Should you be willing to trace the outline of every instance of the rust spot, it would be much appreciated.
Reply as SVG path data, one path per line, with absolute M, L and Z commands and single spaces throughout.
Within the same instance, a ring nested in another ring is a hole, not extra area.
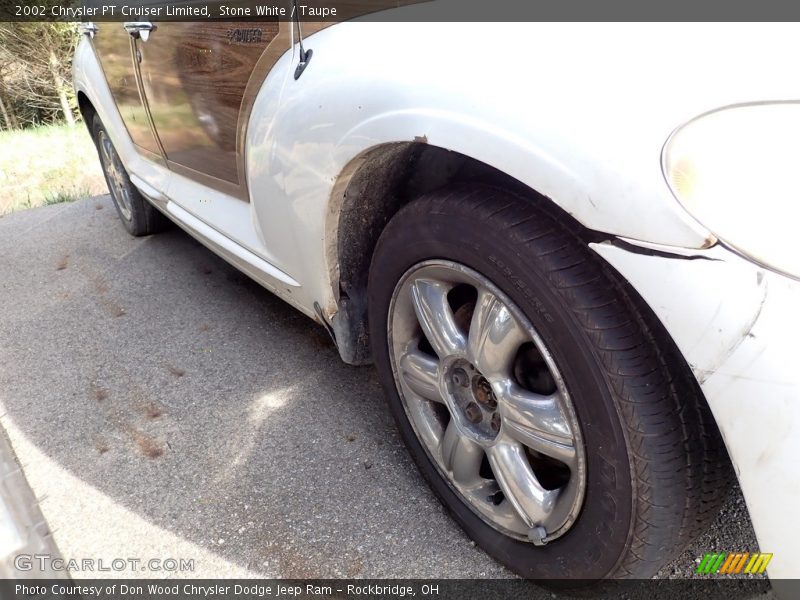
M 105 207 L 101 204 L 96 204 L 95 207 L 96 210 L 103 210 L 104 208 Z
M 345 438 L 348 443 L 356 440 L 356 435 L 351 433 L 345 436 Z
M 106 283 L 101 279 L 99 279 L 95 281 L 95 291 L 99 294 L 104 294 L 108 292 L 108 287 Z
M 163 455 L 165 450 L 163 444 L 157 440 L 146 435 L 138 430 L 133 429 L 129 432 L 139 451 L 148 458 L 155 459 Z
M 211 327 L 207 324 L 204 324 L 199 327 L 199 331 L 203 331 L 204 332 L 209 330 L 210 328 Z
M 93 393 L 94 399 L 98 402 L 102 402 L 108 398 L 108 393 L 106 389 L 100 388 L 96 388 Z
M 144 411 L 148 419 L 153 420 L 157 419 L 165 414 L 163 408 L 154 402 L 150 402 L 145 406 Z
M 125 308 L 113 300 L 105 297 L 109 290 L 108 284 L 104 278 L 100 276 L 93 277 L 94 290 L 101 297 L 98 302 L 112 317 L 116 318 L 124 316 L 126 312 Z
M 717 242 L 719 240 L 713 235 L 708 235 L 704 240 L 702 246 L 701 244 L 701 249 L 705 249 L 713 247 Z
M 66 269 L 68 267 L 70 255 L 68 254 L 64 254 L 58 262 L 56 266 L 56 270 L 58 271 Z
M 171 374 L 177 378 L 181 378 L 182 377 L 186 374 L 185 370 L 168 364 L 167 368 Z
M 102 455 L 106 453 L 110 450 L 110 446 L 104 441 L 99 441 L 95 443 L 95 447 L 98 453 Z

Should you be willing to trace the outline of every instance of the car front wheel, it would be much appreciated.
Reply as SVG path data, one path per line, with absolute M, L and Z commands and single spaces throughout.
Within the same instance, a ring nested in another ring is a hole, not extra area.
M 436 191 L 405 206 L 387 225 L 374 252 L 369 281 L 369 322 L 375 362 L 403 438 L 425 478 L 459 524 L 488 554 L 526 578 L 595 580 L 622 577 L 650 577 L 706 526 L 716 513 L 730 474 L 724 447 L 692 375 L 667 334 L 639 298 L 579 237 L 574 228 L 532 199 L 482 184 Z
M 133 236 L 143 236 L 159 232 L 169 227 L 170 221 L 145 199 L 133 184 L 110 138 L 106 129 L 98 115 L 94 114 L 92 118 L 91 127 L 92 136 L 97 149 L 105 179 L 118 214 L 126 230 Z

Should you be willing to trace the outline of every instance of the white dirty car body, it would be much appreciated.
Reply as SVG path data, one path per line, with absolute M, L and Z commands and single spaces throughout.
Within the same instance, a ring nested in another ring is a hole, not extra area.
M 646 333 L 662 326 L 713 415 L 742 489 L 762 551 L 774 554 L 768 570 L 772 579 L 798 577 L 792 558 L 799 547 L 800 531 L 790 512 L 800 490 L 800 376 L 797 360 L 800 253 L 790 235 L 798 223 L 797 181 L 786 165 L 797 164 L 800 85 L 791 74 L 800 46 L 796 25 L 647 24 L 345 23 L 322 28 L 303 40 L 314 54 L 299 78 L 294 77 L 300 53 L 292 25 L 285 22 L 264 51 L 275 55 L 267 73 L 247 74 L 235 135 L 239 193 L 197 174 L 201 168 L 181 164 L 168 133 L 159 130 L 159 98 L 149 98 L 145 70 L 149 52 L 168 29 L 156 23 L 147 40 L 131 35 L 130 60 L 141 51 L 138 88 L 160 147 L 155 156 L 135 144 L 95 46 L 119 23 L 100 23 L 94 36 L 84 35 L 74 57 L 74 82 L 86 118 L 97 116 L 133 186 L 150 203 L 194 237 L 332 332 L 343 358 L 351 363 L 378 362 L 388 389 L 394 373 L 397 410 L 418 462 L 431 461 L 426 475 L 462 526 L 484 547 L 508 538 L 509 550 L 489 553 L 525 576 L 594 578 L 651 575 L 659 560 L 633 565 L 622 548 L 617 559 L 594 570 L 545 568 L 530 571 L 513 557 L 566 545 L 592 513 L 595 450 L 586 436 L 589 423 L 571 359 L 547 327 L 576 312 L 527 305 L 493 274 L 439 249 L 407 271 L 394 292 L 369 289 L 395 268 L 387 248 L 402 253 L 400 220 L 418 224 L 408 246 L 426 247 L 425 220 L 408 207 L 418 197 L 447 213 L 447 198 L 464 199 L 457 210 L 475 215 L 464 181 L 510 190 L 510 199 L 531 195 L 538 209 L 582 233 L 581 258 L 644 302 L 637 311 L 659 322 L 642 328 L 658 355 L 659 336 Z M 520 405 L 506 405 L 502 382 L 470 355 L 469 331 L 487 294 L 537 349 L 553 381 L 551 430 L 531 411 L 532 446 L 502 436 Z M 545 442 L 570 449 L 565 472 L 578 480 L 549 489 L 518 455 L 512 459 L 502 448 L 547 455 Z M 431 453 L 452 438 L 463 448 L 482 449 L 490 464 L 474 485 L 459 482 L 457 449 L 442 458 Z M 221 120 L 201 100 L 189 102 L 203 144 L 213 144 Z M 473 300 L 434 311 L 436 286 L 449 290 L 466 286 Z M 634 481 L 631 504 L 610 528 L 635 529 L 641 490 Z M 405 359 L 429 366 L 430 378 L 402 381 Z M 403 328 L 409 338 L 430 341 L 420 356 L 398 349 Z M 484 507 L 468 491 L 489 481 L 497 505 Z M 378 328 L 389 336 L 376 352 L 373 320 L 384 304 L 389 323 Z M 463 307 L 471 322 L 450 338 L 433 330 L 437 324 L 458 324 Z M 574 360 L 607 365 L 597 347 Z M 409 285 L 416 304 L 403 314 L 403 287 Z M 208 47 L 211 56 L 240 48 L 232 42 Z M 676 538 L 663 547 L 664 562 L 685 540 Z M 453 387 L 464 374 L 472 378 L 465 395 Z M 192 77 L 211 77 L 206 71 L 187 75 L 182 84 L 192 90 Z M 711 503 L 715 485 L 708 479 L 703 492 Z M 625 423 L 623 402 L 609 400 Z M 618 397 L 610 374 L 609 397 Z M 453 208 L 452 223 L 465 223 Z M 631 475 L 617 469 L 613 480 Z

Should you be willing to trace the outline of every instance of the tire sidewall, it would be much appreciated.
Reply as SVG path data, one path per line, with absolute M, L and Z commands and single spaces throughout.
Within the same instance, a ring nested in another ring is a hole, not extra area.
M 381 236 L 372 263 L 369 286 L 369 309 L 370 331 L 376 365 L 388 396 L 390 407 L 410 452 L 434 490 L 462 527 L 487 552 L 521 576 L 533 579 L 571 579 L 598 580 L 613 572 L 627 549 L 632 525 L 633 499 L 631 469 L 624 432 L 609 380 L 595 355 L 585 329 L 579 322 L 569 301 L 557 292 L 534 257 L 526 254 L 517 240 L 505 232 L 493 230 L 492 223 L 445 210 L 437 212 L 418 211 L 411 205 L 395 216 Z M 574 524 L 564 535 L 542 547 L 510 538 L 492 528 L 467 505 L 441 475 L 416 435 L 403 406 L 392 372 L 387 329 L 390 302 L 396 285 L 407 271 L 416 264 L 430 259 L 446 259 L 470 267 L 489 279 L 511 298 L 536 328 L 552 355 L 566 383 L 581 427 L 586 454 L 586 489 L 583 505 Z
M 143 218 L 142 209 L 138 200 L 138 190 L 132 185 L 126 170 L 124 174 L 125 182 L 131 197 L 131 214 L 130 218 L 126 218 L 119 205 L 118 201 L 112 192 L 112 186 L 106 172 L 106 166 L 103 160 L 101 145 L 100 134 L 103 133 L 110 139 L 108 133 L 98 115 L 94 114 L 92 121 L 92 135 L 97 151 L 104 177 L 108 187 L 111 198 L 120 219 L 127 231 L 133 235 L 140 229 L 141 225 L 139 221 Z M 114 146 L 114 152 L 117 152 Z

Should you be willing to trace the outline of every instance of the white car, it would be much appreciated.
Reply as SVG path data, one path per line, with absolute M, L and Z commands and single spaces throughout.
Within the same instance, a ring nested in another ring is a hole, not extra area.
M 375 363 L 402 436 L 423 475 L 457 522 L 490 555 L 523 577 L 543 579 L 647 578 L 673 558 L 715 517 L 730 481 L 738 477 L 772 579 L 796 577 L 800 530 L 792 513 L 800 492 L 800 369 L 797 361 L 800 257 L 795 237 L 800 215 L 800 81 L 795 74 L 800 40 L 796 25 L 471 23 L 424 23 L 425 7 L 402 8 L 413 22 L 139 22 L 89 24 L 74 57 L 74 83 L 83 116 L 92 133 L 120 219 L 132 235 L 151 235 L 169 220 L 328 330 L 347 364 Z M 713 551 L 759 551 L 755 548 L 709 548 Z

